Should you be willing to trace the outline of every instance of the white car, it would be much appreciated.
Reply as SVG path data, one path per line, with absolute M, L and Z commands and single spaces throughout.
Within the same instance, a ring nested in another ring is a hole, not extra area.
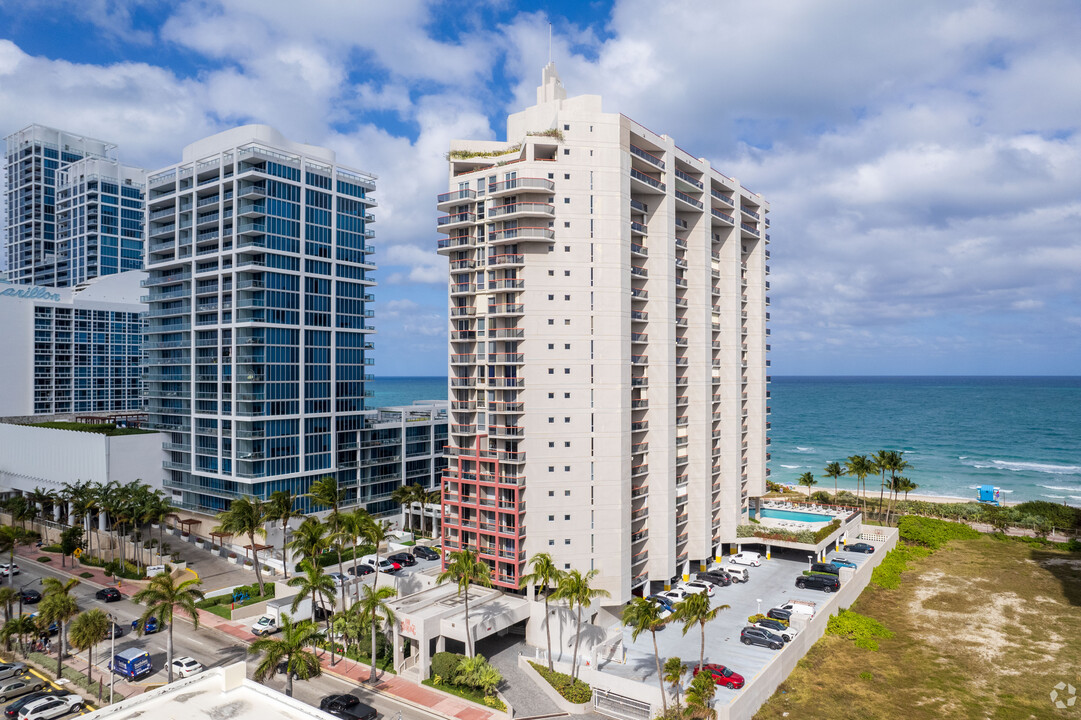
M 761 556 L 759 553 L 748 551 L 742 551 L 730 557 L 728 562 L 736 564 L 753 566 L 757 567 L 761 565 Z
M 18 716 L 19 720 L 48 720 L 72 713 L 80 712 L 84 707 L 84 701 L 79 695 L 73 694 L 66 695 L 55 695 L 39 699 L 29 703 L 21 709 Z
M 346 583 L 347 577 L 341 573 L 335 572 L 331 572 L 326 575 L 332 579 L 336 587 L 340 587 Z
M 185 656 L 173 660 L 172 665 L 173 670 L 180 678 L 186 678 L 204 671 L 204 666 L 193 658 Z
M 690 594 L 700 594 L 704 593 L 708 596 L 712 596 L 714 592 L 714 587 L 710 584 L 702 581 L 694 580 L 682 584 L 679 588 Z
M 687 591 L 679 587 L 670 590 L 657 593 L 657 596 L 661 597 L 667 600 L 671 603 L 679 602 L 683 600 L 687 597 L 688 593 Z
M 17 564 L 11 563 L 2 563 L 0 566 L 0 576 L 5 577 L 12 575 L 17 575 L 21 572 Z

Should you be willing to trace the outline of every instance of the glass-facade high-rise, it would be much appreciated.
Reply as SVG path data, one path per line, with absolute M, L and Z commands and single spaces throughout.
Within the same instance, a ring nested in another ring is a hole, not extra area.
M 147 250 L 149 320 L 146 337 L 146 383 L 150 426 L 169 433 L 164 481 L 177 505 L 202 512 L 219 512 L 240 495 L 266 496 L 279 489 L 305 494 L 314 480 L 334 475 L 347 492 L 347 505 L 358 502 L 358 434 L 365 422 L 371 327 L 369 323 L 373 264 L 369 262 L 374 176 L 337 166 L 333 151 L 289 141 L 268 126 L 248 125 L 224 132 L 185 147 L 182 163 L 149 175 Z
M 47 287 L 67 287 L 103 274 L 141 268 L 141 235 L 142 215 L 141 188 L 143 171 L 118 164 L 114 144 L 39 125 L 32 125 L 6 137 L 7 217 L 5 247 L 9 280 L 14 283 Z M 69 184 L 65 193 L 59 189 L 65 175 Z M 118 185 L 115 192 L 106 192 L 106 183 Z M 108 260 L 117 257 L 115 265 Z
M 143 268 L 143 250 L 145 171 L 122 165 L 114 160 L 91 157 L 74 162 L 59 172 L 56 195 L 56 212 L 57 230 L 68 258 L 70 284 L 75 285 L 96 277 Z

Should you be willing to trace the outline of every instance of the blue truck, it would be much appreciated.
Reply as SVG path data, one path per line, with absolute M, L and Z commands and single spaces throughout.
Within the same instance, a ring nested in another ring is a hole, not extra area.
M 154 672 L 150 656 L 146 651 L 134 648 L 129 649 L 116 653 L 109 664 L 109 668 L 112 672 L 121 676 L 128 680 L 132 680 L 150 674 Z

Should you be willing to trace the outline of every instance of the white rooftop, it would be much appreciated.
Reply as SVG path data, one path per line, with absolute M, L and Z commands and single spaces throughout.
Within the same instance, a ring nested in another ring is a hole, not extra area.
M 195 720 L 201 718 L 216 720 L 309 720 L 335 720 L 333 716 L 277 691 L 247 679 L 245 663 L 241 662 L 225 667 L 214 668 L 189 678 L 180 680 L 85 715 L 82 720 L 96 720 L 108 718 L 112 720 Z

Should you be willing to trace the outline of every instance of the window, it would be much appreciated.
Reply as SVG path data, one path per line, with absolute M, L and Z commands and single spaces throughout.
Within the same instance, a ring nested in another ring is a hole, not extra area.
M 565 197 L 564 199 L 564 203 L 567 204 L 571 203 L 570 202 L 570 198 L 569 197 Z
M 547 178 L 550 179 L 554 179 L 554 173 L 548 173 Z
M 548 374 L 554 374 L 554 368 L 548 368 Z
M 553 442 L 555 441 L 549 441 L 548 445 L 550 449 L 551 448 L 554 448 L 555 443 Z
M 570 346 L 571 347 L 569 343 L 567 343 L 564 345 L 564 349 L 566 350 L 570 350 Z
M 565 221 L 564 224 L 564 228 L 570 228 L 571 224 L 569 221 Z M 550 272 L 551 274 L 551 271 Z
M 550 490 L 548 493 L 549 498 L 554 496 L 554 491 Z
M 564 247 L 564 251 L 566 252 L 570 252 L 571 250 L 571 246 L 568 245 Z
M 550 399 L 554 399 L 554 393 L 550 392 L 548 394 L 548 398 Z
M 566 514 L 564 517 L 565 520 L 568 521 L 571 519 L 571 515 L 570 514 Z
M 569 423 L 571 419 L 570 417 L 565 417 L 564 420 L 565 423 Z
M 548 300 L 550 301 L 554 300 L 554 294 L 549 294 L 548 296 Z
M 571 447 L 571 443 L 570 441 L 566 441 L 564 444 L 564 445 L 566 448 L 570 448 Z M 569 397 L 569 394 L 568 395 Z
M 550 318 L 548 320 L 548 324 L 550 325 L 554 325 L 554 319 Z
M 570 563 L 565 563 L 564 566 L 564 570 L 570 570 L 571 568 L 571 567 Z
M 568 538 L 564 540 L 565 545 L 569 545 L 571 544 L 571 540 Z
M 570 301 L 570 296 L 569 294 L 565 294 L 564 296 L 564 300 L 566 301 Z
M 570 368 L 564 368 L 564 373 L 566 374 L 570 374 Z
M 569 490 L 565 490 L 564 492 L 566 497 L 569 497 L 571 493 L 571 491 Z
M 564 319 L 564 322 L 565 326 L 569 326 L 571 323 L 570 319 Z
M 554 546 L 554 539 L 549 539 L 548 543 L 550 546 Z
M 569 174 L 565 174 L 564 177 L 565 180 L 569 180 L 570 178 L 570 174 L 568 173 Z
M 548 469 L 549 472 L 554 472 L 554 466 L 549 466 Z
M 564 124 L 563 129 L 565 131 L 569 131 L 570 129 L 570 125 L 568 124 Z
M 554 521 L 554 515 L 549 515 L 548 518 L 549 522 Z
M 564 466 L 564 471 L 566 472 L 570 472 L 570 466 Z M 569 494 L 569 491 L 566 493 Z
M 564 397 L 565 399 L 569 399 L 571 396 L 570 392 L 565 392 Z
M 548 270 L 548 275 L 550 276 L 554 276 L 554 270 Z
M 554 417 L 549 417 L 548 420 L 549 423 L 554 423 Z
M 570 154 L 570 150 L 568 149 L 564 149 L 563 153 L 565 156 L 569 156 Z
M 569 277 L 571 273 L 570 270 L 564 270 L 564 275 L 565 277 Z
M 551 350 L 555 349 L 554 348 L 554 344 L 553 343 L 549 343 L 548 345 L 548 349 Z

